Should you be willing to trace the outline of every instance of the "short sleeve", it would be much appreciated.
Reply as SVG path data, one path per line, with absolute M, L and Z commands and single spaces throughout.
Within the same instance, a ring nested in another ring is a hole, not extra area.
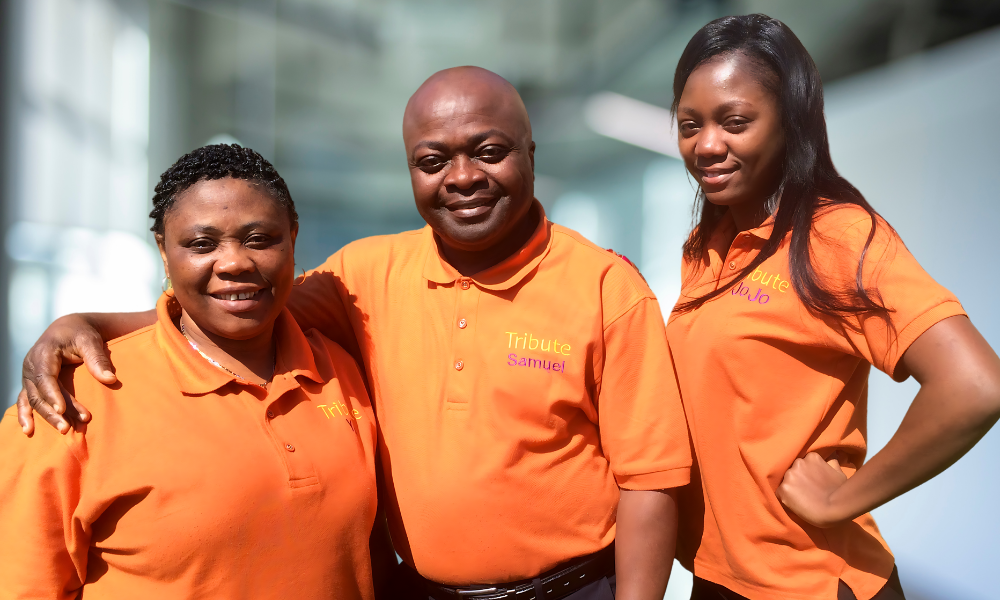
M 840 209 L 817 228 L 819 234 L 812 243 L 813 258 L 820 276 L 833 281 L 833 288 L 845 293 L 857 293 L 857 266 L 863 257 L 862 282 L 870 297 L 882 303 L 889 311 L 888 318 L 871 312 L 851 320 L 844 332 L 856 352 L 880 370 L 892 376 L 901 357 L 913 342 L 933 325 L 948 317 L 966 314 L 956 296 L 937 282 L 921 267 L 895 231 L 881 218 L 876 219 L 875 233 L 868 242 L 872 229 L 871 217 L 858 209 Z
M 605 326 L 604 335 L 605 352 L 598 396 L 598 407 L 601 444 L 620 488 L 632 490 L 652 490 L 679 487 L 689 482 L 692 459 L 687 425 L 668 348 L 661 311 L 655 298 L 647 297 L 641 299 L 631 308 Z
M 86 576 L 89 536 L 75 515 L 81 494 L 82 465 L 69 447 L 78 433 L 70 433 L 66 439 L 53 429 L 46 426 L 37 427 L 32 439 L 23 435 L 16 419 L 16 407 L 11 407 L 0 422 L 0 502 L 0 547 L 6 550 L 0 568 L 1 595 L 6 598 L 76 598 Z
M 317 268 L 307 272 L 301 282 L 297 281 L 290 296 L 287 307 L 303 331 L 315 329 L 347 350 L 359 363 L 363 364 L 357 338 L 352 327 L 350 313 L 352 297 L 348 290 L 343 249 L 328 258 L 324 263 Z

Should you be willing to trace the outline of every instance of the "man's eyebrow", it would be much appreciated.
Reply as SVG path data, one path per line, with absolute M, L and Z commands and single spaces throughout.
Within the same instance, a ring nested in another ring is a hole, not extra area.
M 414 146 L 413 151 L 414 153 L 418 150 L 422 148 L 428 148 L 434 150 L 438 150 L 443 151 L 447 149 L 447 145 L 441 142 L 435 141 L 426 140 L 418 143 Z
M 495 136 L 503 139 L 507 144 L 513 144 L 514 140 L 505 132 L 499 129 L 493 128 L 477 134 L 471 137 L 469 141 L 474 145 L 478 145 L 490 138 Z
M 493 128 L 475 134 L 469 138 L 468 143 L 470 145 L 477 146 L 491 137 L 500 137 L 507 144 L 513 145 L 514 141 L 507 133 L 499 129 Z M 447 151 L 448 145 L 442 142 L 431 140 L 424 140 L 416 144 L 413 149 L 414 155 L 417 150 L 424 148 L 441 151 Z

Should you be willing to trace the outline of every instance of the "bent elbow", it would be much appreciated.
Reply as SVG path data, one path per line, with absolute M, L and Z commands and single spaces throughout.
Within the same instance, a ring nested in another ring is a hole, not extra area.
M 987 375 L 978 379 L 974 384 L 968 396 L 972 400 L 971 404 L 974 408 L 972 417 L 978 427 L 982 429 L 985 434 L 1000 418 L 1000 373 Z
M 991 428 L 1000 418 L 1000 382 L 995 386 L 986 397 L 983 403 L 987 405 L 987 419 Z

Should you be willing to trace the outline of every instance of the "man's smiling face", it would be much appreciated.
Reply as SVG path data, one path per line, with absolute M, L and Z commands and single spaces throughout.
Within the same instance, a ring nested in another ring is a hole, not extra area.
M 533 200 L 534 145 L 526 110 L 517 93 L 509 83 L 491 72 L 473 67 L 460 67 L 440 72 L 427 80 L 410 99 L 404 117 L 403 132 L 417 209 L 445 245 L 461 251 L 484 251 L 505 239 L 528 212 Z

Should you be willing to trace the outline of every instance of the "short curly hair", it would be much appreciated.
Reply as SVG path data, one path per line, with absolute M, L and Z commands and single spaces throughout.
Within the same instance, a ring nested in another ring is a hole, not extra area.
M 148 217 L 154 220 L 150 230 L 161 237 L 164 232 L 164 217 L 181 193 L 199 181 L 220 179 L 229 177 L 263 185 L 271 196 L 286 209 L 292 226 L 297 225 L 298 215 L 286 184 L 271 163 L 254 150 L 235 144 L 216 144 L 204 146 L 186 154 L 179 159 L 160 176 L 160 180 L 154 189 L 153 208 Z

